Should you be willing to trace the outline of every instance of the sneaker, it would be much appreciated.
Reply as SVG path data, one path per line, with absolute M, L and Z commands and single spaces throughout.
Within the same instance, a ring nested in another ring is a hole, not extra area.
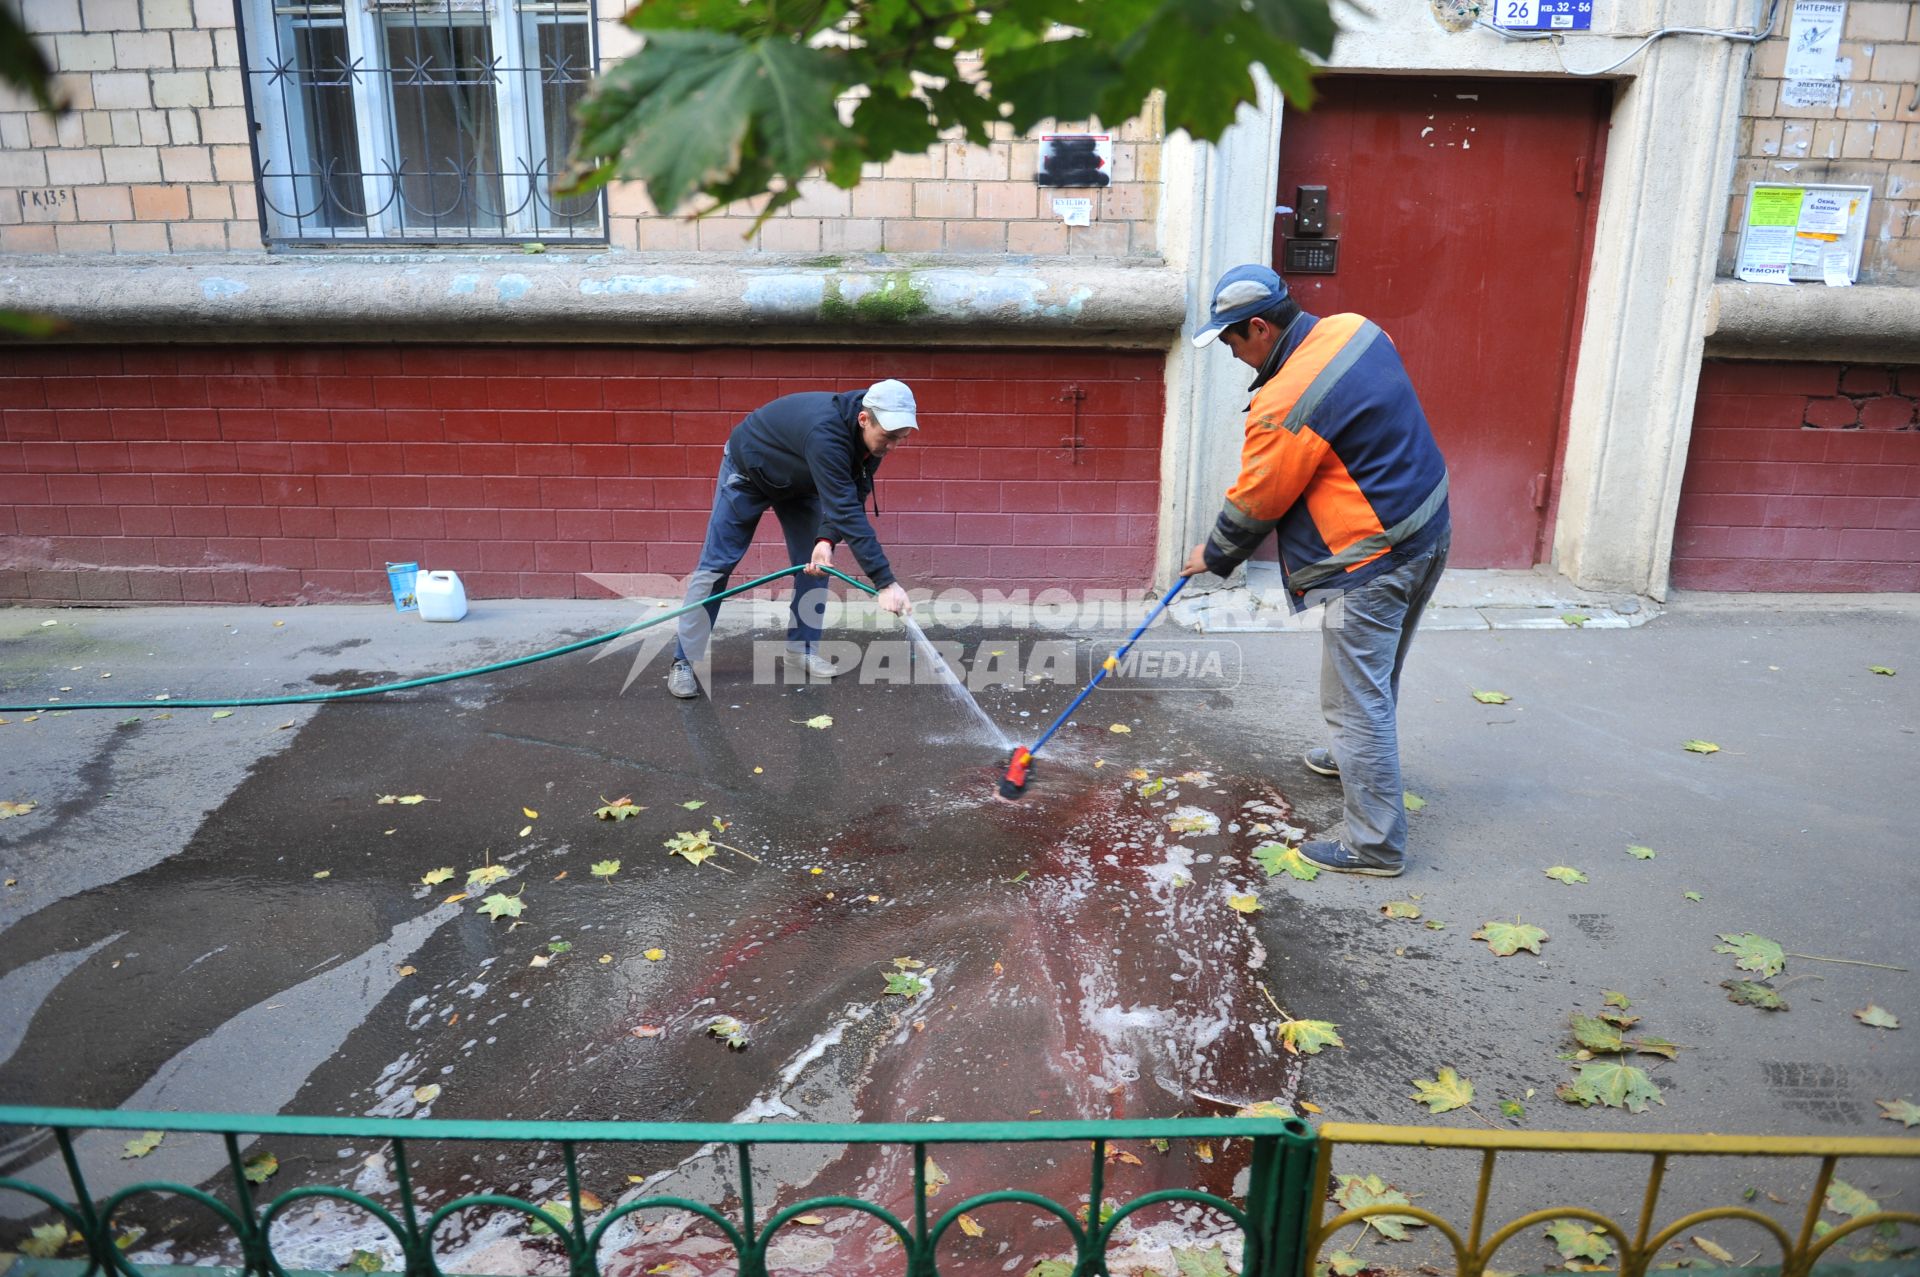
M 683 660 L 675 660 L 667 677 L 667 689 L 672 696 L 683 699 L 690 699 L 698 697 L 700 693 L 699 685 L 690 662 Z
M 1322 776 L 1338 778 L 1340 774 L 1338 763 L 1328 748 L 1317 747 L 1306 751 L 1303 757 L 1304 762 L 1309 770 Z
M 831 660 L 819 654 L 789 649 L 784 652 L 784 659 L 788 669 L 804 672 L 809 678 L 824 681 L 836 677 L 839 671 Z
M 1365 860 L 1347 848 L 1339 840 L 1302 842 L 1297 848 L 1304 859 L 1324 869 L 1367 876 L 1392 877 L 1400 876 L 1404 869 L 1404 861 L 1387 864 L 1380 864 Z

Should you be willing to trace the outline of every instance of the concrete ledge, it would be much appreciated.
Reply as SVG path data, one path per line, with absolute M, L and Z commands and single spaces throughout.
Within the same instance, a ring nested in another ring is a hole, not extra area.
M 1768 285 L 1722 280 L 1715 283 L 1710 299 L 1705 353 L 1708 357 L 1896 363 L 1920 363 L 1920 288 L 1885 286 L 1828 287 L 1822 284 Z
M 937 341 L 941 345 L 1076 344 L 1163 347 L 1187 317 L 1183 277 L 1160 263 L 1093 262 L 1073 259 L 879 257 L 755 259 L 750 265 L 728 255 L 549 254 L 403 255 L 12 256 L 0 259 L 0 307 L 55 315 L 73 326 L 62 339 L 85 341 L 255 342 L 285 340 L 680 343 Z
M 1639 627 L 1660 613 L 1652 603 L 1632 594 L 1583 590 L 1546 566 L 1523 570 L 1450 569 L 1444 573 L 1420 625 L 1422 630 L 1622 629 Z M 1168 609 L 1175 622 L 1203 633 L 1319 632 L 1327 609 L 1318 607 L 1296 615 L 1290 611 L 1276 563 L 1257 561 L 1247 563 L 1244 576 L 1199 594 L 1186 593 Z

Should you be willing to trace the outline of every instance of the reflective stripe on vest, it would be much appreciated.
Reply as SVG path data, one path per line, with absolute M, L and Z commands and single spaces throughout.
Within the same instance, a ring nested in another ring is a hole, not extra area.
M 1384 532 L 1363 539 L 1337 553 L 1287 574 L 1287 588 L 1298 594 L 1352 567 L 1373 559 L 1412 538 L 1435 516 L 1447 497 L 1448 479 L 1444 472 L 1441 480 L 1412 514 Z

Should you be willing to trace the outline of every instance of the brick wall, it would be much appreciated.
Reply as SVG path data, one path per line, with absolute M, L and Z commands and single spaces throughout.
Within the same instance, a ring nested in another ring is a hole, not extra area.
M 146 253 L 259 248 L 260 239 L 232 0 L 30 0 L 18 8 L 60 73 L 58 84 L 75 109 L 56 120 L 31 110 L 29 100 L 0 88 L 0 253 Z
M 0 350 L 0 598 L 18 601 L 306 602 L 382 598 L 388 560 L 457 570 L 475 597 L 607 597 L 589 573 L 689 573 L 698 554 L 725 435 L 746 411 L 783 392 L 858 387 L 885 375 L 907 378 L 920 401 L 921 435 L 889 457 L 880 472 L 878 533 L 908 586 L 1139 587 L 1151 572 L 1164 394 L 1158 353 L 1066 351 L 976 352 L 592 348 L 149 348 Z M 777 530 L 769 520 L 744 570 L 759 573 L 784 565 Z M 1075 420 L 1065 388 L 1078 385 L 1082 449 L 1062 448 Z
M 1873 189 L 1859 279 L 1860 284 L 1920 283 L 1920 5 L 1908 0 L 1850 0 L 1838 57 L 1839 101 L 1834 107 L 1794 107 L 1782 103 L 1779 96 L 1789 35 L 1791 6 L 1783 4 L 1776 34 L 1755 48 L 1743 114 L 1732 198 L 1718 263 L 1721 275 L 1732 275 L 1750 181 L 1868 185 Z
M 1920 364 L 1901 367 L 1708 361 L 1703 368 L 1674 542 L 1671 578 L 1677 588 L 1716 590 L 1845 591 L 1920 591 Z
M 258 249 L 261 244 L 233 0 L 27 0 L 23 17 L 61 74 L 58 83 L 76 109 L 57 121 L 33 111 L 28 98 L 0 88 L 0 253 L 151 253 Z M 1026 138 L 1001 125 L 990 147 L 943 141 L 925 154 L 869 166 L 859 187 L 849 193 L 818 180 L 748 239 L 755 208 L 734 207 L 699 222 L 657 215 L 638 184 L 620 184 L 610 190 L 608 235 L 616 248 L 656 251 L 835 254 L 868 252 L 1061 255 L 1118 258 L 1156 255 L 1161 124 L 1157 103 L 1139 119 L 1114 128 L 1113 184 L 1101 190 L 1043 190 L 1034 185 L 1040 133 L 1064 131 L 1048 123 Z M 597 0 L 603 66 L 633 50 L 637 37 L 614 20 L 626 6 L 618 0 Z M 1068 229 L 1051 212 L 1053 195 L 1092 196 L 1093 225 Z

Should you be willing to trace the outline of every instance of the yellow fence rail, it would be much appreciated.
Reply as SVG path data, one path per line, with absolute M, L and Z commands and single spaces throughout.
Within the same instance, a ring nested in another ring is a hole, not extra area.
M 1779 1244 L 1781 1277 L 1805 1277 L 1828 1250 L 1846 1237 L 1884 1223 L 1920 1225 L 1920 1212 L 1879 1211 L 1857 1217 L 1819 1236 L 1816 1225 L 1840 1159 L 1920 1159 L 1920 1140 L 1903 1138 L 1806 1138 L 1773 1136 L 1488 1132 L 1330 1122 L 1319 1127 L 1314 1203 L 1327 1202 L 1337 1153 L 1344 1146 L 1388 1146 L 1481 1151 L 1480 1166 L 1471 1221 L 1464 1234 L 1451 1222 L 1430 1210 L 1407 1204 L 1372 1204 L 1320 1218 L 1310 1229 L 1306 1249 L 1309 1273 L 1326 1243 L 1350 1225 L 1378 1216 L 1412 1217 L 1436 1228 L 1452 1249 L 1457 1277 L 1483 1277 L 1496 1251 L 1524 1230 L 1564 1219 L 1577 1219 L 1607 1233 L 1616 1249 L 1619 1277 L 1643 1277 L 1662 1247 L 1689 1230 L 1713 1220 L 1741 1220 L 1759 1225 Z M 1488 1231 L 1487 1211 L 1497 1159 L 1505 1151 L 1647 1156 L 1650 1163 L 1637 1223 L 1631 1230 L 1597 1210 L 1578 1206 L 1556 1206 L 1531 1211 Z M 1683 1215 L 1655 1229 L 1660 1193 L 1671 1158 L 1722 1157 L 1819 1159 L 1819 1171 L 1796 1236 L 1761 1211 L 1741 1206 L 1716 1207 Z

